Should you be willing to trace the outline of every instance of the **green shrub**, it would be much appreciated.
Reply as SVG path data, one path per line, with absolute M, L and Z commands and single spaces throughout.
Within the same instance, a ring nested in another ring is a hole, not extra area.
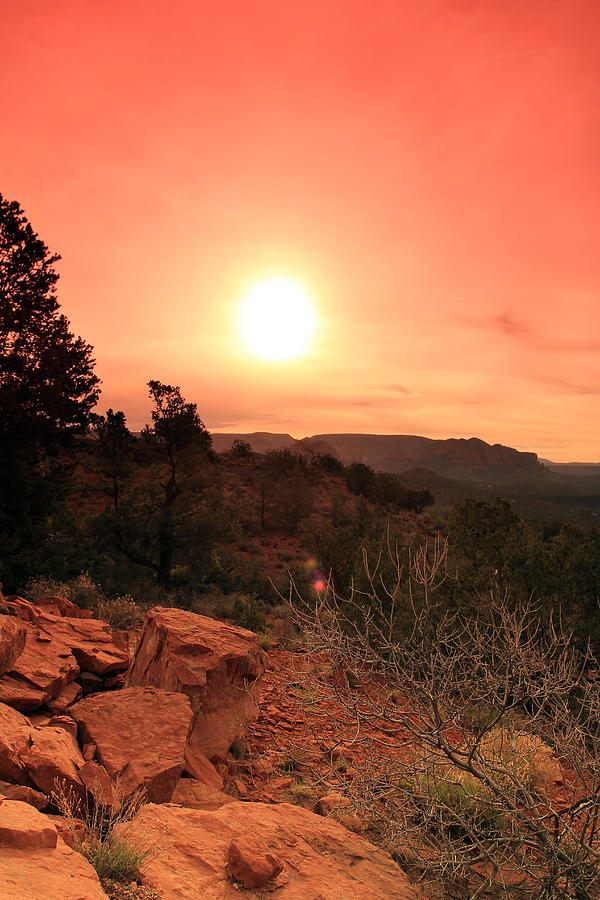
M 259 639 L 262 650 L 268 651 L 271 649 L 272 643 L 272 639 L 270 633 L 267 631 L 261 631 L 259 634 Z
M 100 600 L 96 606 L 95 611 L 98 618 L 108 623 L 112 629 L 119 630 L 124 630 L 140 624 L 143 620 L 145 615 L 145 609 L 139 604 L 129 595 L 125 595 L 111 600 Z
M 44 596 L 60 596 L 70 601 L 81 608 L 94 610 L 99 602 L 106 600 L 99 585 L 94 582 L 88 573 L 83 573 L 65 582 L 50 578 L 39 577 L 30 579 L 27 583 L 25 590 L 25 594 L 35 600 Z
M 57 780 L 51 798 L 68 824 L 72 823 L 73 848 L 87 859 L 95 869 L 100 879 L 111 879 L 118 882 L 133 882 L 141 865 L 155 851 L 147 835 L 139 833 L 132 821 L 146 801 L 145 790 L 139 789 L 128 796 L 123 793 L 118 782 L 114 783 L 112 802 L 108 807 L 102 804 L 93 789 L 86 803 L 81 801 L 65 783 Z M 83 838 L 78 834 L 75 824 L 82 817 L 85 827 Z
M 108 878 L 121 882 L 130 882 L 134 880 L 143 862 L 149 856 L 150 851 L 144 844 L 134 840 L 130 834 L 116 835 L 112 833 L 107 839 L 96 839 L 89 843 L 85 842 L 78 849 L 88 860 L 96 871 L 100 879 Z
M 264 631 L 266 623 L 266 614 L 264 601 L 253 594 L 235 594 L 233 600 L 231 616 L 235 624 L 256 632 Z

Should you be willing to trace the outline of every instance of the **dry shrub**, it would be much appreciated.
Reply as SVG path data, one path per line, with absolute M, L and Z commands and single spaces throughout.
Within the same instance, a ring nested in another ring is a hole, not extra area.
M 126 796 L 117 781 L 114 786 L 113 803 L 109 806 L 102 806 L 94 792 L 84 802 L 74 794 L 72 788 L 67 788 L 65 782 L 57 781 L 51 798 L 70 827 L 73 838 L 73 847 L 89 861 L 96 871 L 100 879 L 109 879 L 119 882 L 133 882 L 141 865 L 154 851 L 153 843 L 147 834 L 142 834 L 133 821 L 146 801 L 145 789 L 141 788 Z M 76 822 L 83 820 L 85 828 L 83 839 L 78 832 Z
M 500 774 L 506 769 L 510 779 L 521 782 L 534 791 L 542 791 L 562 779 L 561 768 L 551 749 L 539 736 L 522 730 L 516 731 L 510 728 L 497 727 L 483 736 L 479 745 L 479 752 L 485 759 L 487 764 L 496 768 Z

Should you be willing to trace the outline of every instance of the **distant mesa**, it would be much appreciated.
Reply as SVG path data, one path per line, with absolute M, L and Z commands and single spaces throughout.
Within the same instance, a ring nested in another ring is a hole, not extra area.
M 357 462 L 366 463 L 376 470 L 400 474 L 413 469 L 427 469 L 441 476 L 471 480 L 505 483 L 518 478 L 540 477 L 548 474 L 548 470 L 533 452 L 524 452 L 498 444 L 491 445 L 478 438 L 453 438 L 438 440 L 412 435 L 340 434 L 322 434 L 295 440 L 290 434 L 274 434 L 260 432 L 251 434 L 213 434 L 213 446 L 217 452 L 227 452 L 235 439 L 246 440 L 257 453 L 280 449 L 307 450 L 321 454 L 330 453 L 346 464 Z

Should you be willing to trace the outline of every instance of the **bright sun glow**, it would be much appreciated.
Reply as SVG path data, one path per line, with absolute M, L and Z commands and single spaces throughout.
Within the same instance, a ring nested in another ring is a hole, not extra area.
M 308 350 L 311 337 L 316 327 L 316 317 L 307 294 L 301 286 L 292 280 L 280 277 L 276 277 L 260 282 L 252 287 L 242 302 L 239 311 L 239 326 L 245 344 L 252 352 L 265 359 L 276 361 L 284 361 L 293 359 L 303 354 Z

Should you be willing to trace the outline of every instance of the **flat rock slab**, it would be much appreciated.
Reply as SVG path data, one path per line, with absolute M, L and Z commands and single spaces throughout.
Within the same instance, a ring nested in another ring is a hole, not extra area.
M 239 900 L 240 894 L 227 870 L 227 859 L 232 842 L 251 834 L 267 857 L 272 856 L 283 863 L 283 871 L 264 890 L 276 888 L 274 895 L 280 900 L 392 900 L 425 900 L 424 895 L 411 885 L 406 876 L 387 854 L 332 820 L 319 817 L 304 809 L 286 804 L 271 805 L 236 801 L 213 811 L 188 809 L 170 804 L 160 806 L 148 805 L 142 809 L 135 820 L 157 843 L 157 852 L 141 865 L 142 883 L 159 892 L 163 900 L 196 900 L 200 897 L 216 900 Z
M 59 836 L 57 830 L 49 819 L 29 805 L 18 801 L 2 800 L 0 804 L 0 900 L 106 900 L 106 895 L 102 889 L 95 871 L 82 855 L 69 848 Z
M 128 685 L 151 685 L 185 694 L 190 700 L 194 715 L 193 738 L 194 749 L 209 758 L 216 755 L 223 756 L 236 738 L 243 734 L 245 724 L 257 718 L 260 682 L 265 670 L 266 659 L 257 635 L 252 632 L 183 610 L 155 607 L 147 613 L 127 681 Z
M 10 670 L 25 647 L 26 632 L 22 623 L 17 619 L 11 616 L 0 615 L 0 675 Z
M 149 800 L 160 803 L 169 800 L 184 767 L 184 751 L 192 720 L 192 713 L 188 698 L 182 694 L 149 687 L 131 687 L 115 692 L 94 694 L 70 707 L 69 713 L 79 726 L 81 745 L 94 744 L 96 758 L 126 797 L 141 787 L 145 788 Z

